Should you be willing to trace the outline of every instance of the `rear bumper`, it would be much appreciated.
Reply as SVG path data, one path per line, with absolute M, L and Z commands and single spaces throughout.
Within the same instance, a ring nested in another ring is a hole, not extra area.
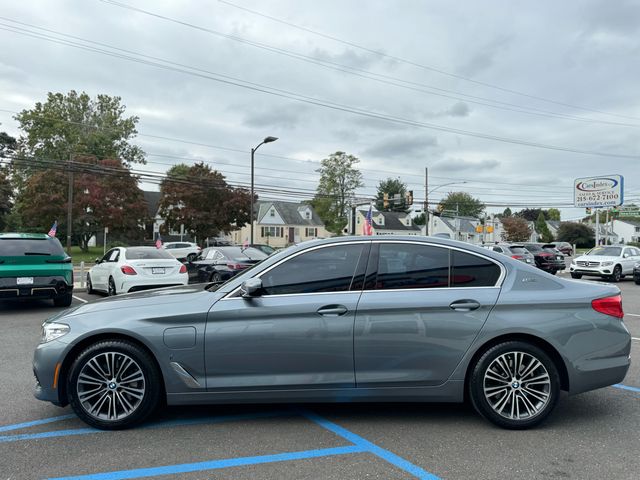
M 141 276 L 132 276 L 120 282 L 117 288 L 118 293 L 123 292 L 133 292 L 157 288 L 161 288 L 173 286 L 186 285 L 188 284 L 188 274 L 174 275 L 163 279 L 150 277 L 148 279 Z
M 73 292 L 73 283 L 69 284 L 63 276 L 48 276 L 44 277 L 33 277 L 34 283 L 29 285 L 17 285 L 17 278 L 0 278 L 0 299 L 35 298 L 43 298 L 47 299 L 59 297 Z

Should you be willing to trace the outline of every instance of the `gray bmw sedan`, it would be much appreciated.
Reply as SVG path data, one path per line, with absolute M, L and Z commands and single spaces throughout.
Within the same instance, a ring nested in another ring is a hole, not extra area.
M 378 237 L 346 237 L 303 243 L 275 254 L 225 283 L 176 287 L 109 298 L 69 309 L 47 320 L 34 356 L 35 397 L 62 406 L 70 404 L 79 417 L 92 426 L 104 429 L 124 428 L 145 420 L 164 399 L 169 405 L 266 402 L 335 402 L 356 401 L 461 402 L 468 398 L 480 414 L 501 427 L 516 429 L 532 427 L 550 415 L 562 390 L 575 394 L 621 382 L 629 368 L 631 337 L 624 324 L 620 292 L 616 286 L 560 279 L 496 252 L 437 237 Z

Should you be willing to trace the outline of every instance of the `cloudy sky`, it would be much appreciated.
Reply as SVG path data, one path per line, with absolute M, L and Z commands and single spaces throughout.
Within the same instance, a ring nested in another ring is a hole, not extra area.
M 627 200 L 640 200 L 640 94 L 640 1 L 587 0 L 574 2 L 377 0 L 226 0 L 174 1 L 24 0 L 4 3 L 0 21 L 0 130 L 19 135 L 12 113 L 44 100 L 48 92 L 84 91 L 92 95 L 103 93 L 122 97 L 128 113 L 140 116 L 138 144 L 148 153 L 146 169 L 163 173 L 172 163 L 205 160 L 224 173 L 233 184 L 249 183 L 249 149 L 270 134 L 280 140 L 261 147 L 256 158 L 258 188 L 290 190 L 298 198 L 310 196 L 316 185 L 319 160 L 340 149 L 360 158 L 366 186 L 357 192 L 364 197 L 374 195 L 379 179 L 398 176 L 413 190 L 416 201 L 424 201 L 424 170 L 429 167 L 430 201 L 436 202 L 450 190 L 467 191 L 501 212 L 508 203 L 516 211 L 520 206 L 569 207 L 573 201 L 573 180 L 577 177 L 607 174 L 624 174 Z M 585 210 L 562 207 L 563 219 L 578 218 Z

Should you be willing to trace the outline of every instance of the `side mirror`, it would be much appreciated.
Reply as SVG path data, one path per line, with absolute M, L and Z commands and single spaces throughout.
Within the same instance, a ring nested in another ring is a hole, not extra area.
M 626 252 L 623 256 L 623 258 L 628 258 L 629 256 L 628 252 L 627 254 Z
M 102 263 L 101 262 L 101 257 L 100 259 L 99 257 L 95 259 L 95 263 L 98 264 Z
M 262 282 L 260 278 L 254 278 L 244 281 L 240 287 L 240 291 L 243 298 L 248 298 L 257 297 L 261 295 L 262 291 Z

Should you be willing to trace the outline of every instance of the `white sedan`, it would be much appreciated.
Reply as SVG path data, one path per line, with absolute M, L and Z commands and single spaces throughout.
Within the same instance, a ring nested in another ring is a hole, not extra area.
M 96 265 L 90 269 L 87 275 L 87 290 L 89 294 L 95 291 L 102 291 L 112 295 L 168 286 L 187 285 L 188 281 L 187 267 L 165 250 L 152 247 L 118 247 L 110 250 L 100 259 L 96 259 Z

